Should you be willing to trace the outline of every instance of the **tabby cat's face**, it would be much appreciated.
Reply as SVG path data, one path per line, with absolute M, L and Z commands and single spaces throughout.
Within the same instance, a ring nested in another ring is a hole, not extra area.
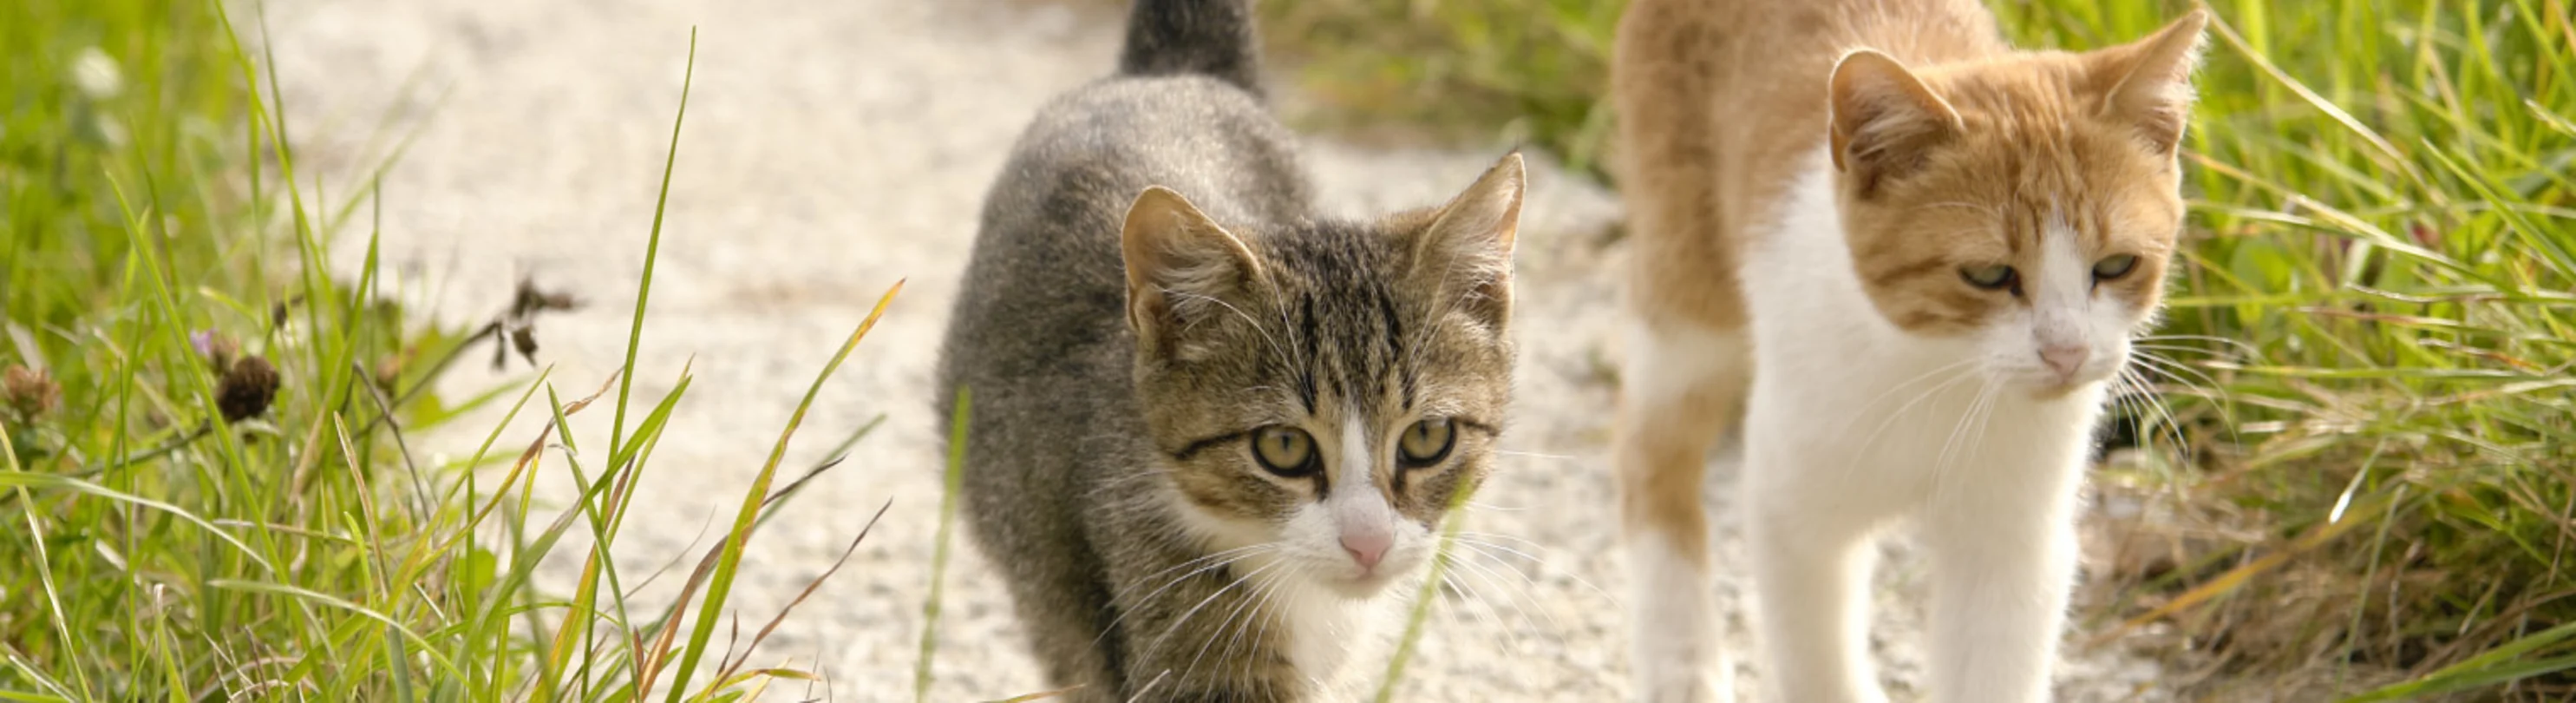
M 1521 172 L 1515 155 L 1446 208 L 1365 224 L 1316 224 L 1289 231 L 1224 230 L 1169 191 L 1149 190 L 1131 211 L 1126 233 L 1132 324 L 1138 334 L 1137 387 L 1152 439 L 1184 519 L 1211 550 L 1238 549 L 1286 575 L 1301 576 L 1346 596 L 1366 597 L 1424 565 L 1432 553 L 1435 525 L 1488 470 L 1509 400 L 1513 352 L 1507 336 L 1510 249 L 1520 201 Z

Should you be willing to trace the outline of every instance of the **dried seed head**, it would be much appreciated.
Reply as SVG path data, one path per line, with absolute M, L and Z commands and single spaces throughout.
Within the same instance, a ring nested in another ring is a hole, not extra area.
M 267 360 L 257 355 L 249 355 L 238 360 L 220 377 L 217 390 L 217 401 L 219 409 L 228 422 L 237 422 L 261 416 L 268 410 L 279 387 L 280 377 Z
M 0 388 L 4 388 L 7 405 L 21 417 L 31 419 L 49 411 L 57 405 L 60 395 L 60 387 L 45 372 L 13 364 L 0 377 Z
M 536 362 L 533 356 L 539 347 L 535 338 L 532 327 L 523 326 L 512 330 L 510 334 L 512 345 L 524 359 L 534 366 Z
M 550 311 L 569 311 L 577 308 L 580 302 L 569 293 L 545 291 L 539 288 L 529 279 L 522 279 L 517 286 L 508 316 L 523 319 L 539 312 Z

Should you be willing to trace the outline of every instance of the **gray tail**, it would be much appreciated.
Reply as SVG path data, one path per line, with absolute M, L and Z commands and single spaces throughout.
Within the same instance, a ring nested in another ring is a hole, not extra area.
M 1135 0 L 1120 61 L 1120 74 L 1142 76 L 1200 74 L 1223 80 L 1260 96 L 1258 53 L 1251 0 Z

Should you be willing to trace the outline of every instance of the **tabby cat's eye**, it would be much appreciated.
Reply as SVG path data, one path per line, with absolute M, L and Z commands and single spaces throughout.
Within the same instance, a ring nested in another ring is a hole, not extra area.
M 1408 427 L 1399 438 L 1399 457 L 1405 466 L 1418 468 L 1435 464 L 1446 457 L 1454 445 L 1455 433 L 1452 424 L 1445 418 L 1426 418 Z
M 2123 254 L 2102 259 L 2093 266 L 2092 273 L 2096 280 L 2113 280 L 2124 276 L 2134 270 L 2138 262 L 2137 255 Z
M 1314 442 L 1309 434 L 1296 428 L 1283 426 L 1269 426 L 1255 430 L 1252 440 L 1255 457 L 1264 469 L 1279 476 L 1293 478 L 1311 475 L 1316 469 Z
M 2009 265 L 1989 265 L 1983 266 L 1963 267 L 1960 271 L 1962 278 L 1973 286 L 1988 290 L 1997 290 L 2006 288 L 2017 282 L 2017 272 Z

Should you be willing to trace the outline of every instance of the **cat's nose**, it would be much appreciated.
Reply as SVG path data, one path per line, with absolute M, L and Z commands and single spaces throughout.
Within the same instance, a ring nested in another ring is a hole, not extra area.
M 1347 530 L 1341 533 L 1340 542 L 1344 549 L 1363 570 L 1374 569 L 1391 545 L 1392 539 L 1387 530 Z
M 2089 347 L 2081 344 L 2051 344 L 2042 347 L 2039 351 L 2039 355 L 2043 362 L 2062 379 L 2070 379 L 2089 357 Z

